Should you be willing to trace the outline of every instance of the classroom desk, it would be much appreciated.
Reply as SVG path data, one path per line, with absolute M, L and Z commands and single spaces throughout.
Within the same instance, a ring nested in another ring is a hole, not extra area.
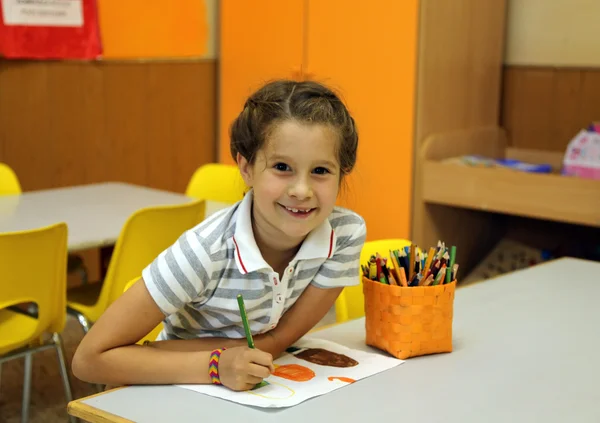
M 114 245 L 126 221 L 133 213 L 141 208 L 160 205 L 180 204 L 191 201 L 191 198 L 182 194 L 119 182 L 109 182 L 28 192 L 14 196 L 0 196 L 0 232 L 16 231 L 40 227 L 59 222 L 66 222 L 68 227 L 68 248 L 69 252 Z M 224 206 L 222 203 L 207 202 L 207 215 Z
M 287 409 L 261 409 L 241 405 L 172 386 L 137 386 L 120 388 L 71 402 L 69 413 L 92 422 L 163 422 L 196 423 L 200 421 L 255 422 L 381 422 L 386 421 L 463 423 L 468 422 L 600 422 L 600 361 L 598 357 L 600 349 L 600 263 L 571 259 L 561 259 L 458 289 L 455 297 L 454 352 L 413 358 L 394 368 Z M 364 345 L 364 319 L 359 319 L 310 334 L 354 348 L 375 351 Z

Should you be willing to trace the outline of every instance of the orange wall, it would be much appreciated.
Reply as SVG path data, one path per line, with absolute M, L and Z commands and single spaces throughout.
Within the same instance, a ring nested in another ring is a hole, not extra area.
M 178 0 L 171 5 L 163 1 L 141 0 L 103 0 L 98 2 L 99 18 L 104 54 L 104 58 L 111 59 L 192 57 L 204 56 L 208 53 L 209 31 L 209 19 L 206 1 L 212 0 Z
M 219 59 L 220 63 L 219 128 L 219 160 L 224 163 L 234 163 L 230 156 L 229 141 L 229 127 L 231 123 L 240 112 L 247 97 L 267 80 L 274 78 L 290 78 L 294 70 L 299 70 L 302 63 L 303 23 L 303 0 L 268 0 L 240 1 L 225 0 L 220 3 L 220 46 Z
M 418 0 L 375 0 L 368 2 L 349 2 L 345 0 L 296 0 L 284 3 L 273 0 L 262 0 L 250 6 L 224 1 L 221 9 L 220 124 L 220 161 L 230 162 L 227 128 L 240 109 L 246 96 L 264 81 L 276 77 L 297 78 L 301 68 L 310 78 L 330 85 L 341 93 L 357 123 L 360 140 L 357 167 L 349 179 L 348 189 L 342 192 L 340 203 L 366 217 L 369 240 L 394 237 L 409 238 L 412 180 L 414 100 L 416 64 Z

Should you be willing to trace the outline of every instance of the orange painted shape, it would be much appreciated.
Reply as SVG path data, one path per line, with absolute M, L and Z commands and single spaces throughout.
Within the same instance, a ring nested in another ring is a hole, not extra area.
M 353 383 L 355 382 L 355 380 L 347 377 L 339 377 L 331 376 L 327 378 L 329 379 L 327 380 L 331 381 L 336 380 L 336 379 L 342 381 L 342 382 Z
M 357 165 L 348 182 L 348 191 L 342 193 L 340 204 L 354 210 L 366 219 L 368 240 L 409 237 L 413 163 L 413 130 L 416 75 L 418 0 L 380 0 L 373 2 L 349 2 L 345 0 L 308 0 L 307 73 L 315 75 L 316 80 L 331 85 L 340 91 L 356 121 L 359 134 L 359 147 Z
M 313 379 L 315 375 L 314 371 L 307 367 L 296 364 L 290 364 L 286 365 L 281 365 L 277 367 L 273 375 L 290 380 L 297 382 L 304 382 Z
M 219 108 L 219 162 L 231 164 L 234 162 L 230 155 L 229 136 L 229 126 L 241 111 L 244 103 L 248 96 L 266 82 L 276 78 L 292 78 L 299 73 L 302 62 L 304 0 L 261 0 L 245 1 L 225 0 L 220 3 L 220 36 L 219 77 L 220 81 Z
M 209 24 L 207 20 L 207 12 L 204 0 L 178 0 L 174 2 L 167 2 L 156 0 L 103 0 L 98 2 L 100 26 L 105 59 L 197 57 L 206 55 L 209 33 Z

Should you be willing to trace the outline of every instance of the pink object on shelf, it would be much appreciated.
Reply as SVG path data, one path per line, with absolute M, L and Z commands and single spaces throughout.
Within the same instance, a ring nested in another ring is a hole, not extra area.
M 564 156 L 562 174 L 571 176 L 575 176 L 583 178 L 600 180 L 600 133 L 588 130 L 581 130 L 571 141 L 568 146 Z

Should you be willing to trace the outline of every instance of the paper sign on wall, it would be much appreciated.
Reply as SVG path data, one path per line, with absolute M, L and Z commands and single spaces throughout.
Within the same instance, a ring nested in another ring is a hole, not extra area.
M 0 55 L 9 58 L 40 59 L 96 59 L 102 53 L 96 0 L 0 0 L 1 9 L 0 18 Z
M 2 10 L 5 25 L 46 26 L 71 27 L 83 27 L 83 11 L 82 0 L 2 0 Z

